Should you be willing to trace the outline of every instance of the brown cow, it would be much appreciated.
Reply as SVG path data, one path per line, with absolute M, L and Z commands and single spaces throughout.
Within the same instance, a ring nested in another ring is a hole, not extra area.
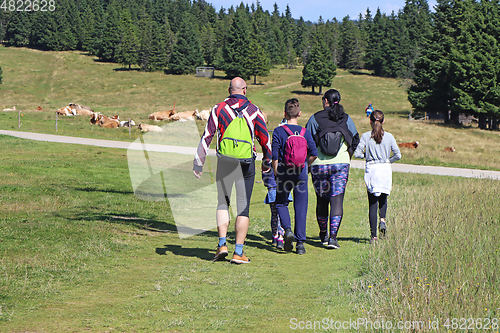
M 176 121 L 180 121 L 195 120 L 197 111 L 186 111 L 182 112 L 173 114 L 170 118 L 170 120 Z
M 99 120 L 102 115 L 99 113 L 95 113 L 91 115 L 90 122 L 92 124 L 96 124 Z
M 415 149 L 419 146 L 419 142 L 417 141 L 413 141 L 415 142 L 405 143 L 401 143 L 397 145 L 402 148 Z
M 453 147 L 447 147 L 442 151 L 447 152 L 455 152 L 455 148 Z
M 175 114 L 177 112 L 174 110 L 170 110 L 168 111 L 161 111 L 155 112 L 149 115 L 149 119 L 152 119 L 156 121 L 163 120 L 169 120 L 171 116 Z
M 120 127 L 120 123 L 118 119 L 118 116 L 109 117 L 101 115 L 100 120 L 99 118 L 98 124 L 100 127 L 111 128 L 116 128 Z

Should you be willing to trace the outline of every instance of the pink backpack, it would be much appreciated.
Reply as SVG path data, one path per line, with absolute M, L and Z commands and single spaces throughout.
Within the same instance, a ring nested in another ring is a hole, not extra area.
M 296 167 L 300 168 L 304 167 L 307 157 L 308 145 L 307 141 L 304 136 L 307 128 L 302 128 L 300 134 L 297 132 L 293 133 L 287 125 L 283 125 L 284 130 L 288 133 L 288 137 L 285 143 L 284 160 L 285 166 L 289 168 Z

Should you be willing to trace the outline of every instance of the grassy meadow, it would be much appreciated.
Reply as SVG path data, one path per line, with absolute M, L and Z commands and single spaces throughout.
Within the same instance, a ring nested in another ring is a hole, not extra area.
M 155 123 L 147 117 L 152 112 L 172 109 L 186 111 L 209 109 L 227 95 L 228 81 L 222 72 L 217 72 L 214 79 L 198 78 L 193 75 L 177 76 L 126 70 L 117 64 L 100 62 L 79 52 L 45 52 L 21 48 L 7 48 L 0 45 L 0 64 L 3 70 L 3 83 L 0 87 L 0 109 L 16 107 L 22 111 L 20 130 L 52 134 L 56 134 L 55 111 L 71 102 L 88 106 L 106 115 L 119 115 L 121 120 L 133 119 L 137 123 Z M 404 151 L 401 163 L 448 166 L 495 170 L 500 170 L 500 132 L 479 130 L 476 126 L 458 128 L 420 121 L 409 121 L 408 117 L 411 107 L 406 97 L 405 88 L 409 83 L 393 79 L 377 78 L 362 72 L 350 73 L 339 69 L 331 85 L 340 91 L 343 105 L 354 121 L 360 134 L 369 130 L 369 122 L 364 113 L 365 108 L 371 101 L 375 108 L 384 111 L 386 115 L 385 129 L 393 134 L 398 142 L 420 141 L 418 150 Z M 258 77 L 258 85 L 253 85 L 253 77 L 248 83 L 248 97 L 268 115 L 269 129 L 273 129 L 283 117 L 283 105 L 288 98 L 297 97 L 301 103 L 302 117 L 298 123 L 304 124 L 310 116 L 321 108 L 321 96 L 311 93 L 311 89 L 301 87 L 301 67 L 292 70 L 275 68 L 268 77 Z M 134 141 L 140 134 L 138 130 L 118 129 L 105 129 L 90 125 L 87 117 L 60 117 L 57 124 L 57 134 L 128 141 Z M 0 129 L 17 130 L 19 125 L 17 112 L 0 112 Z M 444 147 L 455 147 L 456 153 L 444 153 Z M 44 107 L 42 112 L 33 111 L 39 106 Z M 204 124 L 199 122 L 200 131 Z M 161 126 L 167 122 L 158 122 Z
M 0 161 L 0 332 L 188 332 L 373 331 L 443 332 L 476 331 L 499 332 L 500 300 L 498 273 L 500 269 L 498 181 L 394 173 L 388 213 L 388 236 L 373 246 L 369 245 L 368 207 L 362 170 L 351 169 L 347 187 L 338 250 L 328 250 L 319 244 L 314 195 L 310 186 L 306 255 L 278 251 L 270 245 L 269 206 L 262 204 L 266 191 L 257 174 L 250 210 L 250 227 L 244 251 L 253 262 L 240 266 L 211 261 L 216 249 L 216 230 L 180 239 L 168 201 L 142 201 L 133 194 L 126 150 L 24 140 L 0 135 L 3 148 Z M 122 70 L 119 65 L 99 62 L 78 52 L 44 52 L 0 46 L 0 63 L 5 81 L 0 87 L 0 109 L 15 106 L 23 112 L 21 130 L 55 134 L 55 110 L 71 102 L 90 106 L 102 113 L 149 124 L 148 113 L 173 108 L 179 111 L 207 109 L 226 96 L 228 81 L 220 73 L 213 79 Z M 399 142 L 418 140 L 422 145 L 416 151 L 403 151 L 403 162 L 410 163 L 500 170 L 499 132 L 480 131 L 476 128 L 457 128 L 407 119 L 410 108 L 401 81 L 339 71 L 332 85 L 342 93 L 342 102 L 361 133 L 369 128 L 364 109 L 369 102 L 386 112 L 385 130 L 392 132 Z M 248 96 L 268 114 L 270 127 L 280 122 L 284 100 L 298 96 L 303 113 L 302 123 L 321 106 L 321 98 L 300 87 L 301 70 L 273 69 L 272 74 L 249 87 Z M 89 124 L 87 118 L 59 117 L 57 134 L 128 141 L 140 137 L 138 130 L 104 129 Z M 17 113 L 0 111 L 0 129 L 18 130 Z M 231 224 L 228 239 L 229 251 L 234 250 L 234 232 Z M 448 155 L 441 150 L 453 145 L 458 152 Z M 344 326 L 352 320 L 359 326 Z M 193 178 L 189 170 L 182 176 Z M 42 105 L 42 112 L 31 111 Z

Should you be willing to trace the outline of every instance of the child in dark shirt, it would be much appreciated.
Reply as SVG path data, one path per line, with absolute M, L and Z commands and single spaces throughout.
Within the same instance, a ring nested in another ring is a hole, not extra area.
M 276 206 L 282 227 L 285 229 L 284 246 L 285 251 L 291 251 L 293 247 L 292 243 L 295 238 L 296 242 L 296 250 L 298 254 L 305 254 L 304 242 L 306 239 L 306 221 L 308 201 L 308 165 L 316 159 L 318 154 L 315 143 L 310 132 L 306 130 L 304 136 L 307 142 L 307 156 L 304 167 L 298 168 L 291 168 L 286 166 L 284 162 L 285 158 L 285 146 L 289 135 L 284 128 L 286 126 L 294 133 L 300 133 L 303 128 L 297 124 L 297 118 L 301 115 L 299 101 L 293 98 L 286 101 L 285 106 L 285 117 L 287 120 L 287 124 L 274 129 L 273 133 L 272 148 L 272 164 L 275 175 L 276 183 Z M 288 206 L 288 196 L 293 189 L 293 196 L 295 215 L 295 219 L 294 234 L 291 230 L 291 221 Z

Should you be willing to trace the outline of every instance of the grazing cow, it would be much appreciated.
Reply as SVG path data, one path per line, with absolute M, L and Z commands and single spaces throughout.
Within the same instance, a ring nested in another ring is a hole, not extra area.
M 442 151 L 447 152 L 455 152 L 455 148 L 453 147 L 447 147 Z
M 163 128 L 159 127 L 160 126 L 145 124 L 139 123 L 137 127 L 138 127 L 138 129 L 144 132 L 159 132 L 163 131 Z
M 192 120 L 194 121 L 196 117 L 196 111 L 186 111 L 182 112 L 173 114 L 170 118 L 170 120 L 177 121 L 183 121 Z
M 163 120 L 169 120 L 171 116 L 175 114 L 177 112 L 174 110 L 170 110 L 168 111 L 161 111 L 155 112 L 149 115 L 149 119 L 152 119 L 156 121 Z
M 210 115 L 211 110 L 203 110 L 199 112 L 196 109 L 196 117 L 201 120 L 207 121 Z
M 413 141 L 415 142 L 405 143 L 401 143 L 397 145 L 402 148 L 415 149 L 419 146 L 419 142 L 417 141 Z
M 10 111 L 18 111 L 16 109 L 16 105 L 15 107 L 14 105 L 12 109 L 8 108 L 3 109 L 3 111 L 7 112 Z
M 33 111 L 43 111 L 43 108 L 40 106 L 39 106 Z

